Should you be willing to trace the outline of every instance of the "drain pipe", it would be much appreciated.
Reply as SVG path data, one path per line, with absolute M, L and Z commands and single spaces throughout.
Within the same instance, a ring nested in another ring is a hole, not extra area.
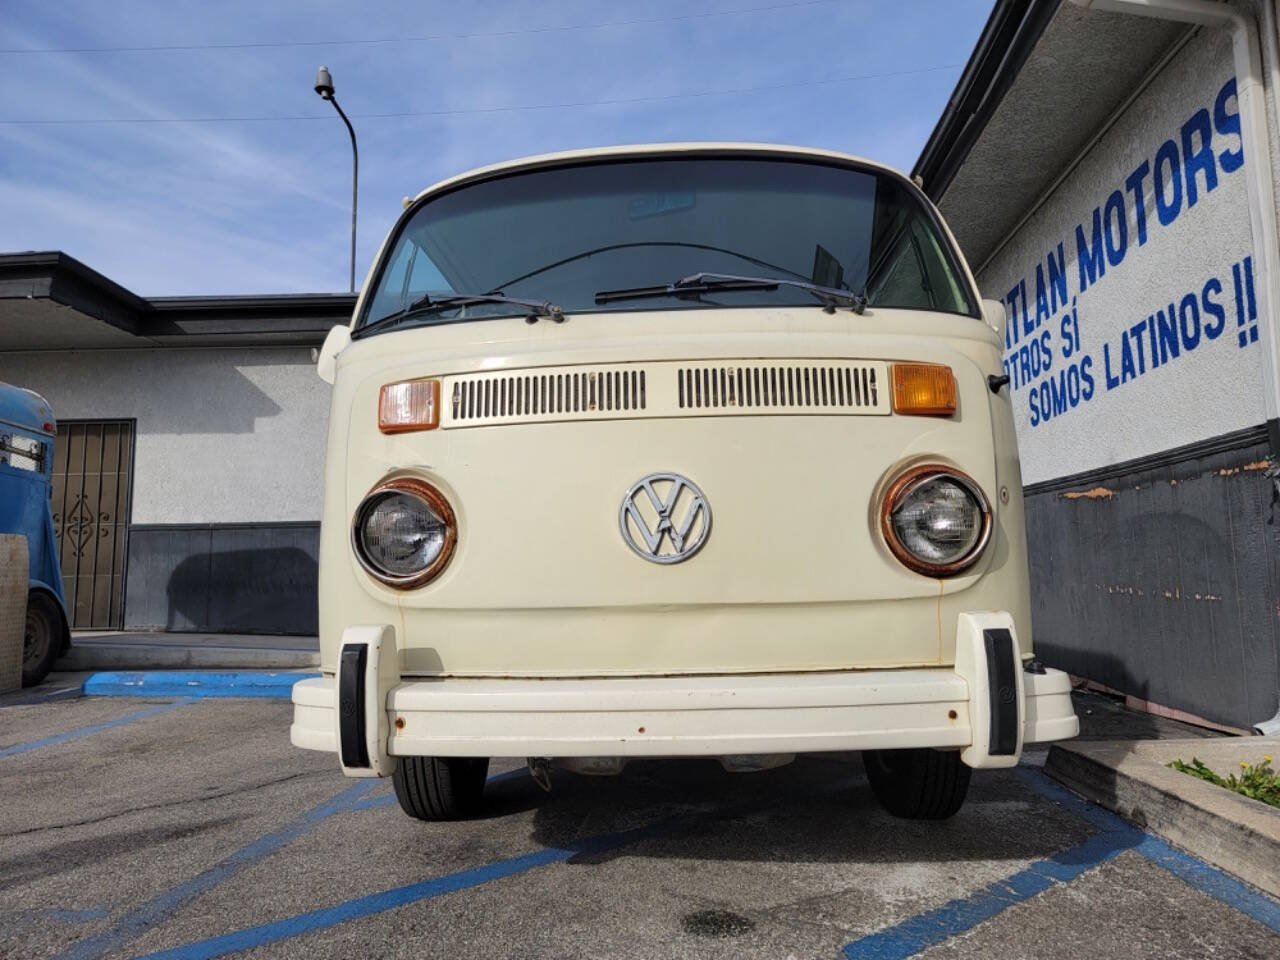
M 1273 92 L 1272 103 L 1272 114 L 1273 128 L 1280 136 L 1280 34 L 1278 30 L 1275 6 L 1275 0 L 1261 0 L 1263 43 L 1268 75 L 1268 85 Z M 1257 724 L 1252 728 L 1255 734 L 1265 736 L 1280 736 L 1280 702 L 1276 714 L 1270 719 Z M 1276 485 L 1277 499 L 1280 499 L 1280 449 L 1272 439 L 1272 453 L 1275 460 L 1265 474 Z
M 1280 456 L 1280 320 L 1280 238 L 1277 234 L 1273 165 L 1270 144 L 1261 45 L 1266 45 L 1271 89 L 1280 97 L 1280 56 L 1277 52 L 1275 0 L 1259 0 L 1263 18 L 1262 38 L 1251 19 L 1226 3 L 1209 0 L 1071 0 L 1082 8 L 1186 23 L 1227 30 L 1232 38 L 1245 173 L 1258 286 L 1263 298 L 1259 321 L 1266 424 L 1272 456 Z M 1261 735 L 1280 735 L 1280 705 L 1275 716 L 1254 726 L 1253 731 Z M 1278 133 L 1280 130 L 1280 115 L 1276 115 Z

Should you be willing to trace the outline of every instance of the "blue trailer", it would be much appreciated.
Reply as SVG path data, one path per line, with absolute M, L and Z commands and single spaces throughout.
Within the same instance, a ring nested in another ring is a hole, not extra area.
M 29 584 L 23 652 L 23 686 L 30 686 L 43 680 L 57 658 L 69 648 L 70 636 L 50 501 L 56 424 L 50 404 L 34 392 L 0 382 L 0 533 L 24 535 L 27 539 L 29 560 Z

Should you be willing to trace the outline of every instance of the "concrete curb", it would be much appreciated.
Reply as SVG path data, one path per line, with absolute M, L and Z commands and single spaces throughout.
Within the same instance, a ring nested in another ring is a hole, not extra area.
M 96 672 L 84 680 L 82 691 L 84 696 L 125 697 L 141 697 L 290 699 L 293 685 L 300 680 L 320 676 L 313 672 L 185 672 L 150 671 L 146 672 Z
M 1183 740 L 1079 742 L 1052 745 L 1043 770 L 1072 790 L 1274 896 L 1280 896 L 1280 810 L 1166 767 L 1171 760 L 1198 757 L 1220 773 L 1229 773 L 1243 760 L 1257 763 L 1263 755 L 1280 756 L 1280 739 L 1255 737 Z
M 206 645 L 194 646 L 96 643 L 77 645 L 73 642 L 70 652 L 55 663 L 54 670 L 64 672 L 103 670 L 143 670 L 197 668 L 220 670 L 294 670 L 319 667 L 319 651 L 279 650 L 259 648 L 223 647 Z

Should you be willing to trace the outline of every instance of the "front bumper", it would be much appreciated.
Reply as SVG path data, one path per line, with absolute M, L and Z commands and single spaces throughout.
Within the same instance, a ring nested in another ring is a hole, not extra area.
M 353 627 L 344 634 L 344 651 L 365 645 L 360 677 L 349 677 L 340 699 L 341 674 L 300 681 L 293 689 L 294 719 L 290 737 L 295 746 L 338 753 L 348 776 L 388 775 L 397 756 L 683 757 L 929 747 L 961 749 L 965 762 L 974 767 L 1004 767 L 1016 763 L 1023 744 L 1066 739 L 1079 733 L 1067 674 L 1052 669 L 1040 674 L 1023 671 L 1008 615 L 982 613 L 961 616 L 956 667 L 758 675 L 580 679 L 399 679 L 392 627 Z M 991 660 L 990 634 L 1008 631 L 1016 674 Z

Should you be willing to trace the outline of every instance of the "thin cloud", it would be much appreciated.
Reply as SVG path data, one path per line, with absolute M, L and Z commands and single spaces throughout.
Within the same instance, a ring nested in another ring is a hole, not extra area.
M 397 47 L 393 53 L 377 48 L 250 50 L 25 58 L 19 70 L 6 61 L 10 107 L 38 117 L 308 114 L 324 109 L 310 88 L 319 57 L 330 61 L 344 108 L 353 113 L 489 107 L 517 103 L 610 99 L 778 84 L 835 73 L 872 73 L 963 59 L 989 10 L 991 0 L 926 0 L 892 5 L 862 0 L 756 15 Z M 0 128 L 0 250 L 60 247 L 142 294 L 283 292 L 345 289 L 347 272 L 351 157 L 345 129 L 335 115 L 330 123 L 237 126 L 147 125 L 125 128 Z M 950 91 L 955 76 L 942 74 L 674 101 L 484 115 L 427 117 L 357 124 L 361 150 L 360 229 L 357 274 L 362 276 L 406 195 L 467 168 L 527 154 L 604 144 L 714 138 L 822 145 L 909 167 Z M 550 6 L 528 0 L 506 0 L 484 5 L 423 5 L 407 0 L 368 5 L 232 0 L 216 5 L 70 1 L 59 4 L 14 4 L 0 26 L 0 43 L 5 47 L 139 45 L 184 41 L 471 32 L 614 18 L 612 10 L 583 0 Z M 636 19 L 670 17 L 688 9 L 680 0 L 639 0 L 626 14 Z M 858 57 L 835 68 L 822 53 L 834 36 L 857 38 Z

